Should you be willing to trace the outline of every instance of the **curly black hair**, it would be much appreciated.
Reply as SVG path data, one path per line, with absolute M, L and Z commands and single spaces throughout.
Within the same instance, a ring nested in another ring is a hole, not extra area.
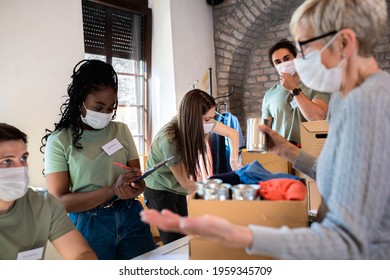
M 286 39 L 283 39 L 279 41 L 274 45 L 270 48 L 268 53 L 269 59 L 270 64 L 274 67 L 274 64 L 272 60 L 272 56 L 274 52 L 280 49 L 287 49 L 290 51 L 294 58 L 297 56 L 297 52 L 294 43 Z
M 54 124 L 55 128 L 53 131 L 46 129 L 46 134 L 41 140 L 42 145 L 40 149 L 43 154 L 44 152 L 44 148 L 48 138 L 54 131 L 61 130 L 65 128 L 69 128 L 72 130 L 73 144 L 76 149 L 83 149 L 82 145 L 78 141 L 80 140 L 84 130 L 80 123 L 80 110 L 87 95 L 93 90 L 97 90 L 97 91 L 103 87 L 108 87 L 118 91 L 118 78 L 116 72 L 110 64 L 99 60 L 82 60 L 76 64 L 73 70 L 72 81 L 67 88 L 68 98 L 60 107 L 61 118 L 59 122 Z M 117 113 L 115 109 L 113 119 Z M 116 102 L 114 109 L 118 108 Z

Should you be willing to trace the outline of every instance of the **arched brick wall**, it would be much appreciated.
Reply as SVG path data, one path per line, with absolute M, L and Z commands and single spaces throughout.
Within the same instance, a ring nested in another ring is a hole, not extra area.
M 293 11 L 304 1 L 300 0 L 226 0 L 222 3 L 213 7 L 216 66 L 217 91 L 214 90 L 214 97 L 228 95 L 231 85 L 235 85 L 233 95 L 216 101 L 226 101 L 229 105 L 228 110 L 238 117 L 244 133 L 246 129 L 246 119 L 251 117 L 260 116 L 262 100 L 265 91 L 277 82 L 278 76 L 268 59 L 268 49 L 279 40 L 283 38 L 291 39 L 288 25 Z M 390 33 L 388 33 L 376 49 L 376 53 L 380 66 L 386 70 L 390 71 Z M 390 0 L 387 0 L 389 10 L 390 6 Z

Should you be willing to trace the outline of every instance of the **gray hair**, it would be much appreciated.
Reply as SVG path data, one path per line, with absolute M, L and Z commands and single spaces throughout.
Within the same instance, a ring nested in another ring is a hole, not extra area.
M 313 36 L 318 36 L 325 33 L 333 31 L 339 31 L 343 29 L 348 28 L 355 32 L 358 43 L 359 55 L 366 57 L 373 55 L 373 50 L 380 39 L 387 31 L 387 7 L 386 0 L 306 0 L 303 4 L 299 6 L 292 16 L 290 23 L 290 30 L 293 35 L 296 33 L 297 28 L 308 27 L 307 31 L 311 32 Z

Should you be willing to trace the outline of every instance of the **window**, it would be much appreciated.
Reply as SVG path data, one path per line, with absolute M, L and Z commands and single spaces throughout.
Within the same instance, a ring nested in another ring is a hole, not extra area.
M 85 54 L 85 58 L 90 59 L 99 59 L 111 63 L 118 74 L 118 106 L 116 120 L 126 123 L 131 131 L 138 150 L 139 154 L 144 154 L 147 146 L 148 132 L 146 128 L 147 118 L 147 103 L 148 81 L 148 65 L 150 64 L 151 42 L 151 10 L 144 6 L 133 5 L 130 1 L 120 1 L 120 5 L 117 5 L 118 0 L 102 1 L 94 1 L 82 0 Z

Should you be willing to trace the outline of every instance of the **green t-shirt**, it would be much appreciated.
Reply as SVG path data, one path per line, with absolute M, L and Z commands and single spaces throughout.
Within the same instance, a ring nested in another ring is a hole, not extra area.
M 72 131 L 69 129 L 64 129 L 60 131 L 55 131 L 48 139 L 45 150 L 45 174 L 57 172 L 68 171 L 70 175 L 72 192 L 83 192 L 92 191 L 108 185 L 112 185 L 124 169 L 113 164 L 114 161 L 125 165 L 129 160 L 139 159 L 138 153 L 133 138 L 127 125 L 123 123 L 111 121 L 105 128 L 98 130 L 84 130 L 79 142 L 84 148 L 78 151 L 72 144 Z M 122 148 L 110 155 L 108 155 L 101 147 L 116 139 L 118 140 Z
M 183 188 L 179 183 L 169 168 L 169 166 L 175 166 L 181 163 L 181 156 L 179 153 L 177 146 L 174 142 L 172 136 L 167 134 L 166 130 L 170 123 L 167 123 L 158 133 L 153 141 L 151 148 L 150 154 L 148 156 L 147 165 L 146 169 L 150 169 L 156 164 L 166 159 L 171 156 L 174 156 L 174 158 L 149 176 L 145 178 L 146 186 L 151 189 L 171 192 L 182 195 L 187 195 L 188 193 L 187 189 Z
M 265 93 L 262 104 L 262 118 L 266 118 L 273 117 L 272 128 L 288 140 L 292 140 L 300 144 L 300 123 L 307 121 L 301 113 L 297 105 L 294 109 L 290 103 L 293 101 L 293 98 L 288 91 L 287 91 L 278 83 Z M 327 93 L 319 92 L 308 88 L 303 84 L 299 82 L 299 86 L 304 94 L 309 100 L 320 99 L 329 102 L 329 94 Z
M 21 198 L 17 200 L 14 206 L 8 213 L 0 214 L 0 259 L 17 259 L 18 253 L 28 251 L 34 249 L 43 248 L 42 259 L 44 256 L 44 252 L 48 240 L 53 241 L 74 229 L 74 227 L 63 206 L 50 194 L 46 191 L 36 191 L 30 188 L 27 193 Z

